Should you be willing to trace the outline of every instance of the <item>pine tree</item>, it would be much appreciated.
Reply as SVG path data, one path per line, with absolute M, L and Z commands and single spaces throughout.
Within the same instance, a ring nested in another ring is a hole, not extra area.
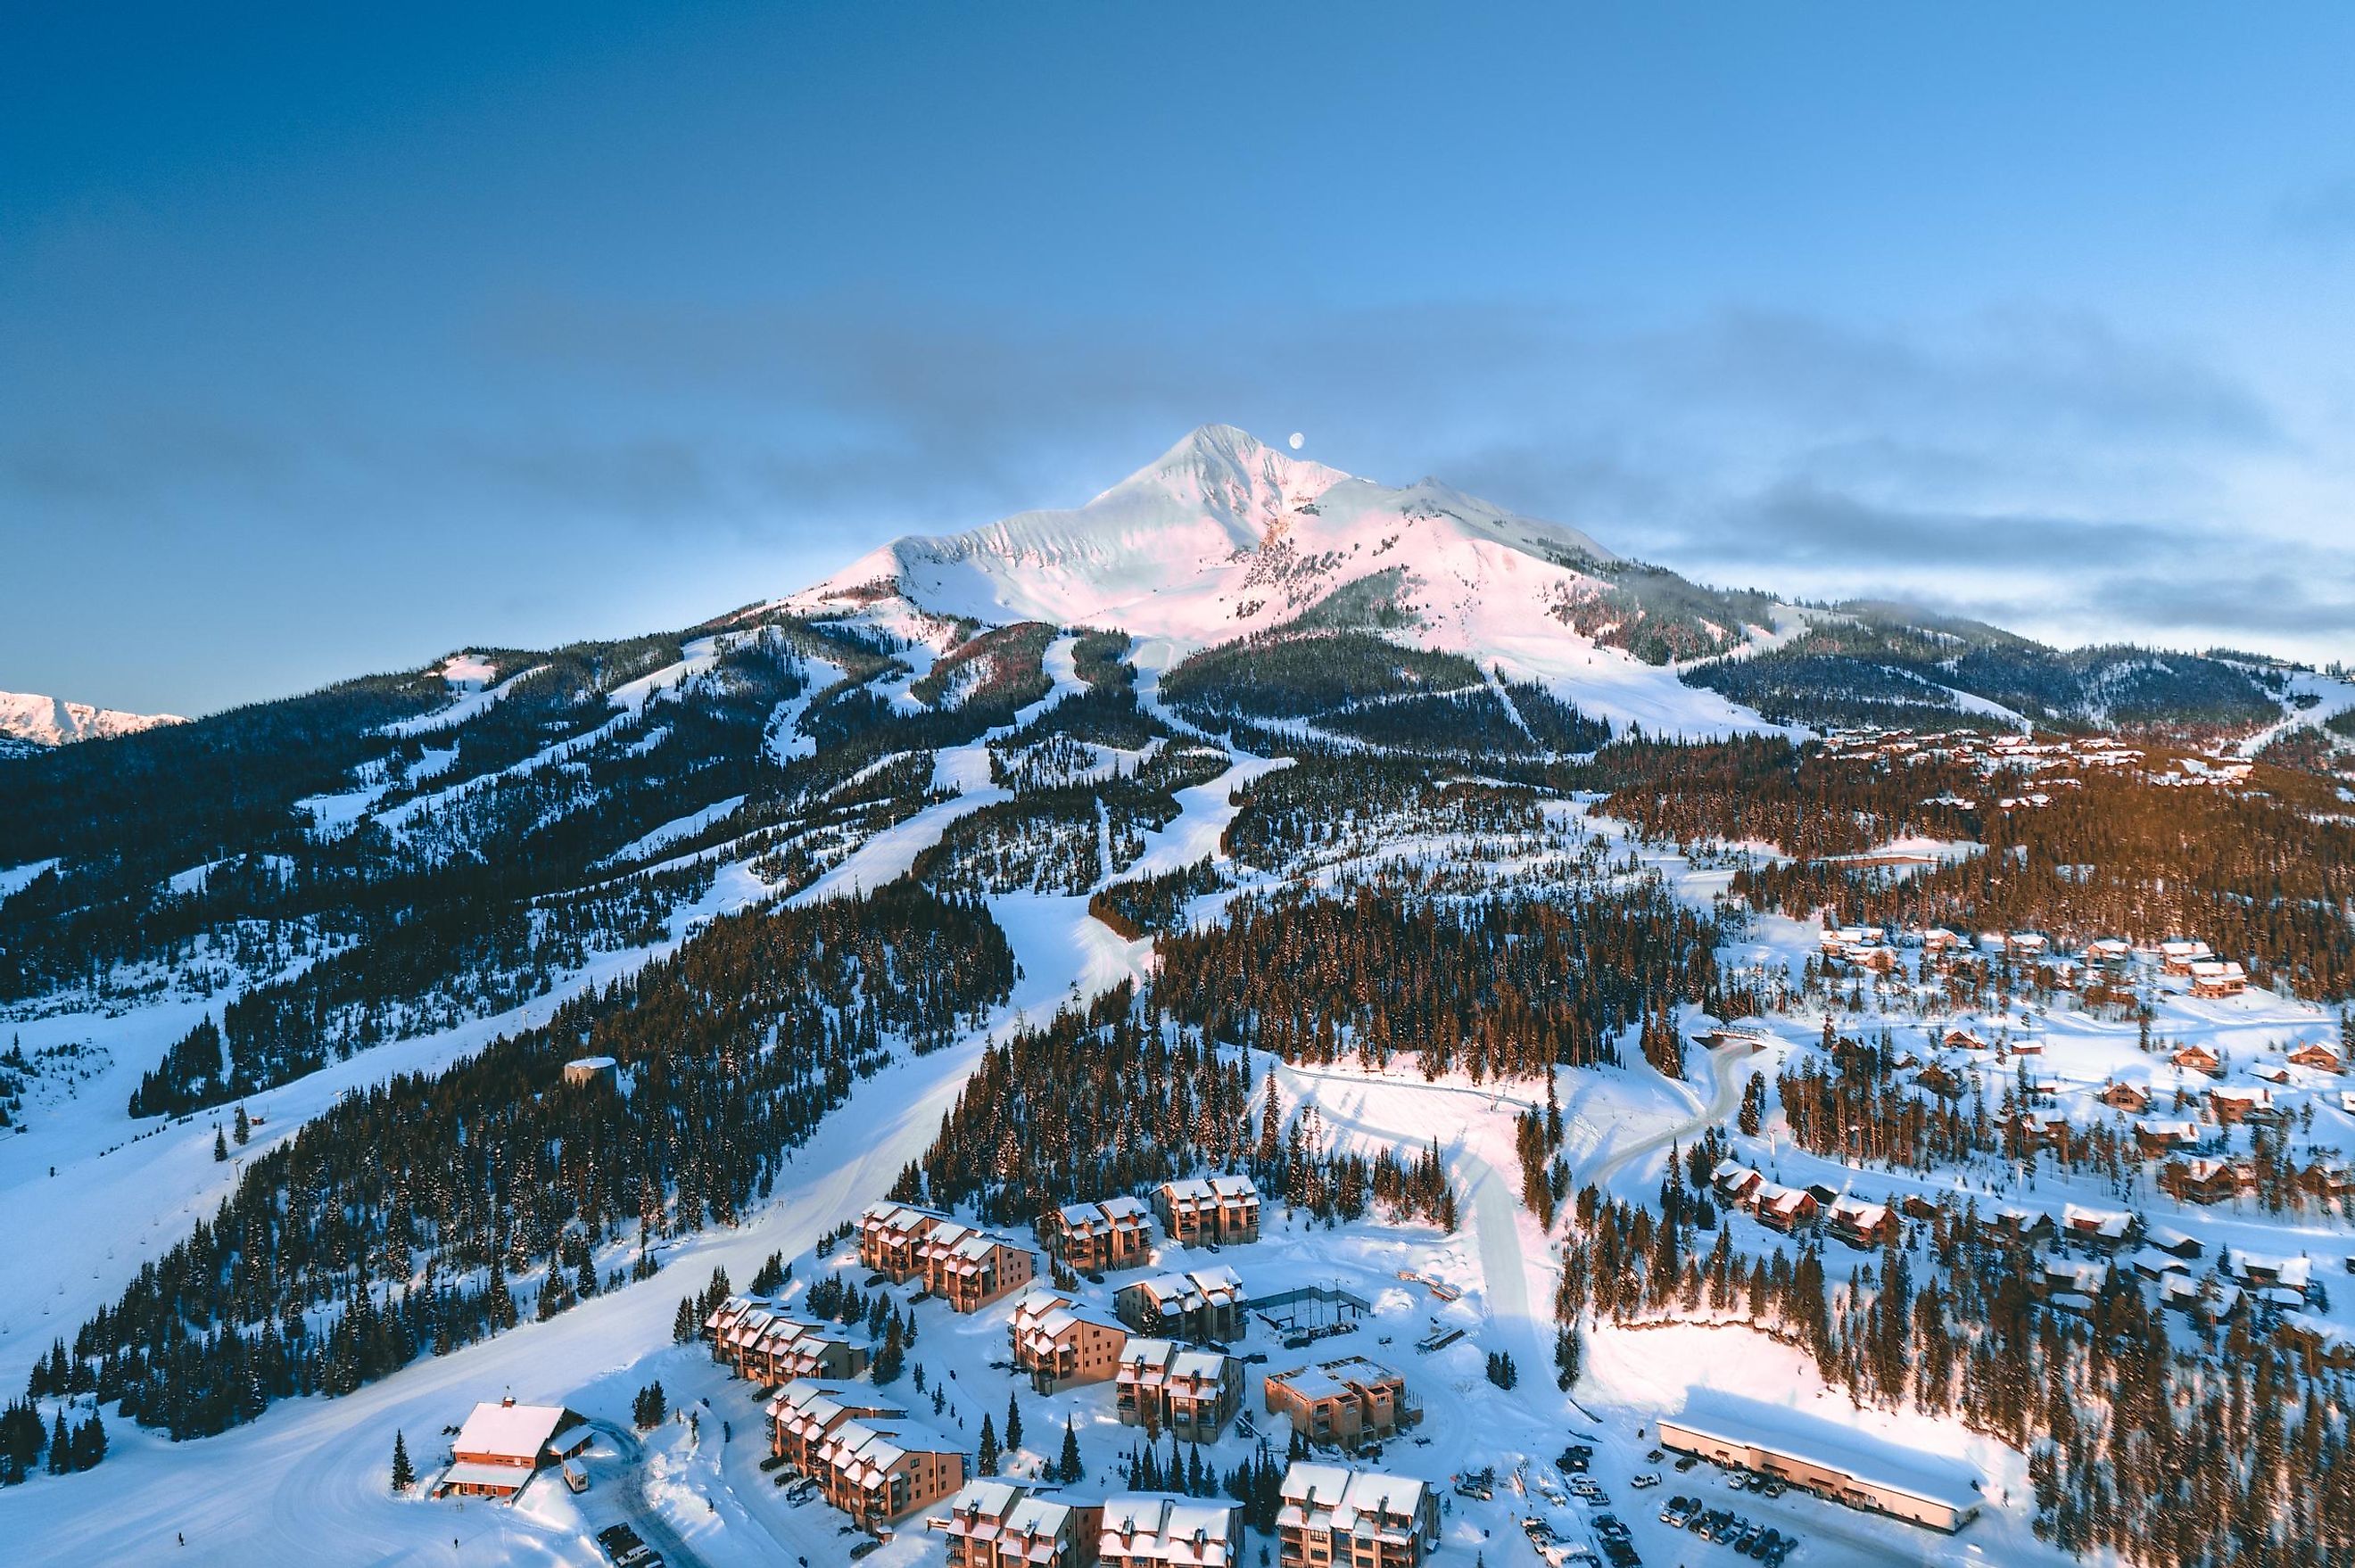
M 1016 1392 L 1009 1391 L 1005 1433 L 1005 1445 L 1009 1452 L 1018 1449 L 1022 1445 L 1023 1435 L 1022 1424 Z
M 1066 1427 L 1057 1467 L 1057 1478 L 1067 1484 L 1077 1483 L 1084 1478 L 1084 1469 L 1071 1418 L 1067 1414 Z
M 213 1151 L 213 1157 L 216 1162 L 226 1162 L 229 1157 L 229 1147 L 223 1131 L 217 1125 L 215 1142 Z
M 873 1358 L 871 1371 L 872 1381 L 879 1386 L 889 1385 L 901 1375 L 904 1360 L 904 1342 L 900 1317 L 895 1314 L 889 1318 L 882 1344 Z
M 985 1476 L 994 1476 L 998 1473 L 1000 1465 L 1000 1449 L 992 1417 L 985 1414 L 978 1439 L 976 1467 L 978 1474 Z
M 240 1103 L 235 1109 L 233 1123 L 233 1136 L 236 1144 L 241 1147 L 248 1143 L 250 1136 L 250 1122 L 245 1106 Z
M 407 1493 L 415 1481 L 415 1473 L 406 1447 L 404 1435 L 397 1429 L 391 1464 L 390 1480 L 392 1490 L 397 1493 Z
M 674 1320 L 673 1336 L 675 1344 L 692 1344 L 699 1335 L 701 1319 L 697 1310 L 697 1304 L 694 1296 L 681 1297 Z

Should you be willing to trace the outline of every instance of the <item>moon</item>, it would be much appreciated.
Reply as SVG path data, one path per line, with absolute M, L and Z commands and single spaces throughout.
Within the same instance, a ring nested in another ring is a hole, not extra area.
M 1305 445 L 1305 436 L 1303 432 L 1295 431 L 1289 435 L 1288 443 L 1291 449 L 1295 451 L 1300 450 Z

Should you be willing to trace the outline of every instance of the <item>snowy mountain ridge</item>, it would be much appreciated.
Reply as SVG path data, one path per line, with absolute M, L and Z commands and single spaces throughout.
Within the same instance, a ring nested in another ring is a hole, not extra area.
M 15 741 L 23 748 L 46 749 L 83 741 L 132 734 L 161 726 L 186 722 L 186 719 L 171 714 L 144 715 L 101 708 L 44 695 L 0 691 L 0 744 Z
M 1565 690 L 1603 717 L 1693 734 L 1761 728 L 1759 720 L 1710 692 L 1683 686 L 1665 661 L 1642 662 L 1597 636 L 1638 610 L 1604 573 L 1634 564 L 1579 529 L 1520 515 L 1429 477 L 1405 486 L 1390 486 L 1277 450 L 1231 425 L 1207 424 L 1080 507 L 1030 511 L 955 535 L 901 537 L 806 590 L 758 608 L 894 621 L 894 608 L 993 624 L 1017 621 L 1117 628 L 1161 649 L 1146 662 L 1165 663 L 1197 650 L 1284 628 L 1367 626 L 1400 643 L 1455 654 Z M 1710 639 L 1728 648 L 1773 633 L 1769 624 L 1710 627 Z

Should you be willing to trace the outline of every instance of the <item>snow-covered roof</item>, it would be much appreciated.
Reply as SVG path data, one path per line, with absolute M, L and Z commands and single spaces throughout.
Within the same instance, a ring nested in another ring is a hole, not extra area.
M 453 1452 L 463 1457 L 487 1456 L 535 1464 L 559 1432 L 579 1422 L 566 1407 L 515 1403 L 511 1402 L 486 1402 L 478 1403 L 464 1424 L 453 1445 Z

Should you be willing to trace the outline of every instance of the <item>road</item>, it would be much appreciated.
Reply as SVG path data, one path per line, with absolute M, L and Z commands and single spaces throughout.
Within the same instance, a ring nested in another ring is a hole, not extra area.
M 1747 1055 L 1735 1046 L 1718 1049 L 1710 1059 L 1714 1088 L 1710 1097 L 1693 1118 L 1637 1138 L 1610 1151 L 1587 1172 L 1582 1173 L 1583 1181 L 1607 1189 L 1609 1182 L 1633 1160 L 1670 1146 L 1694 1141 L 1710 1128 L 1725 1122 L 1738 1111 L 1746 1078 Z

